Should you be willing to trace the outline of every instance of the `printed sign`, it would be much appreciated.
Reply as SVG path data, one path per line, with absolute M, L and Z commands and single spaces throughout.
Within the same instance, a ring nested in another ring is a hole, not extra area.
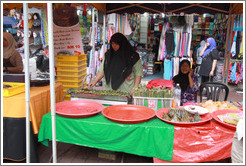
M 151 108 L 155 108 L 157 105 L 157 100 L 148 100 L 148 107 Z
M 54 47 L 54 55 L 59 55 L 57 54 L 64 55 L 74 55 L 74 52 L 79 52 L 83 54 L 84 54 L 83 46 L 82 41 L 81 33 L 80 30 L 80 26 L 78 22 L 76 25 L 68 27 L 64 27 L 58 26 L 55 24 L 53 24 L 53 29 Z

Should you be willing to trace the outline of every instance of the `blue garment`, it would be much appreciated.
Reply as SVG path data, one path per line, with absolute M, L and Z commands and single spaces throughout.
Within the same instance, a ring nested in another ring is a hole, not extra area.
M 231 82 L 235 82 L 237 80 L 236 75 L 236 71 L 237 63 L 233 63 L 235 64 L 231 67 L 231 73 L 230 78 Z
M 216 45 L 215 39 L 211 37 L 207 39 L 207 42 L 209 42 L 209 46 L 207 48 L 204 52 L 203 57 L 202 55 L 203 58 L 209 53 L 213 50 L 217 48 Z
M 167 59 L 165 59 L 164 62 L 164 77 L 163 75 L 164 79 L 169 80 L 171 80 L 172 70 L 172 61 Z
M 7 16 L 3 16 L 3 24 L 9 24 L 13 27 L 11 28 L 15 28 L 17 22 L 15 21 L 14 20 L 12 17 Z

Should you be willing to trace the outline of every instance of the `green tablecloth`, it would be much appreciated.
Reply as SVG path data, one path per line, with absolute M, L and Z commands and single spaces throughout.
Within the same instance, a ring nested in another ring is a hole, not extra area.
M 155 117 L 146 122 L 135 124 L 127 124 L 117 123 L 105 118 L 101 113 L 92 117 L 82 118 L 68 118 L 56 115 L 56 141 L 67 143 L 108 150 L 128 153 L 142 156 L 151 157 L 155 157 L 163 160 L 172 161 L 173 151 L 174 127 L 175 126 L 167 124 Z M 47 114 L 43 116 L 39 133 L 38 138 L 39 142 L 41 142 L 48 147 L 48 141 L 52 141 L 51 113 L 47 113 Z

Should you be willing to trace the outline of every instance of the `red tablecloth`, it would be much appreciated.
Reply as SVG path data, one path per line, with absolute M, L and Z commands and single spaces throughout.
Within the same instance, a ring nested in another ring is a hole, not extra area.
M 212 120 L 207 123 L 203 125 L 199 126 L 185 127 L 181 127 L 175 126 L 174 136 L 173 149 L 173 157 L 172 162 L 162 160 L 157 158 L 153 158 L 154 163 L 194 163 L 212 161 L 216 161 L 230 157 L 231 157 L 231 148 L 234 134 L 236 130 L 229 129 L 223 126 L 214 120 Z

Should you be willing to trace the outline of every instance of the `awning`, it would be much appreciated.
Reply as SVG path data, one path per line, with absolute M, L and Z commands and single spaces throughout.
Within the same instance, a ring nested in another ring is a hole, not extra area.
M 174 13 L 178 14 L 182 12 L 186 14 L 190 14 L 194 13 L 201 14 L 207 13 L 211 14 L 215 14 L 220 13 L 229 14 L 230 7 L 230 5 L 232 10 L 232 14 L 239 14 L 243 13 L 243 3 L 230 3 L 226 1 L 223 3 L 88 3 L 104 14 L 116 13 L 121 14 L 127 13 L 131 14 L 136 13 L 141 13 L 141 14 L 146 12 L 153 13 Z M 3 3 L 3 9 L 23 8 L 22 3 Z M 47 3 L 28 3 L 29 8 L 30 7 L 38 7 L 36 8 L 46 7 Z M 74 3 L 72 4 L 76 6 L 82 5 L 85 3 Z

